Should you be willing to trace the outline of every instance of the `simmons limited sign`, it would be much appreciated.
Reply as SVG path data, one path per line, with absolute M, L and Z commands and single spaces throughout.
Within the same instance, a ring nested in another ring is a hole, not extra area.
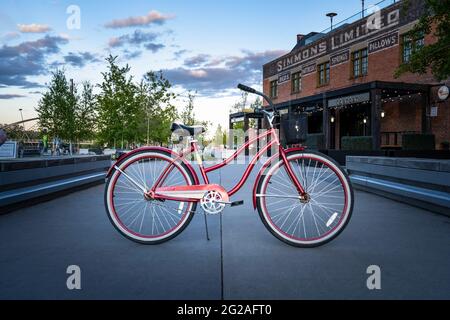
M 423 4 L 417 0 L 413 0 L 405 11 L 402 3 L 398 3 L 394 4 L 382 10 L 378 10 L 366 18 L 335 30 L 326 35 L 322 38 L 308 45 L 302 47 L 276 60 L 269 63 L 264 66 L 264 78 L 270 77 L 288 70 L 296 66 L 306 64 L 311 64 L 314 60 L 327 54 L 337 54 L 338 51 L 344 50 L 353 44 L 368 39 L 379 37 L 383 32 L 392 33 L 377 42 L 370 42 L 372 47 L 371 52 L 375 52 L 396 44 L 398 44 L 398 34 L 392 34 L 396 29 L 401 26 L 417 20 L 423 10 Z M 349 57 L 347 51 L 344 51 L 340 54 L 333 56 L 335 65 L 347 61 Z

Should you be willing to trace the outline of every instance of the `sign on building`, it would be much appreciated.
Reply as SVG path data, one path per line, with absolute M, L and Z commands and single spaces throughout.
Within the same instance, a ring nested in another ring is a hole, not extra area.
M 379 38 L 373 41 L 369 42 L 368 48 L 369 54 L 372 53 L 376 52 L 395 46 L 399 44 L 399 36 L 398 32 L 397 32 Z
M 349 61 L 350 57 L 350 53 L 348 49 L 347 51 L 342 52 L 332 56 L 330 59 L 331 66 L 335 66 L 346 62 Z
M 288 71 L 288 73 L 281 74 L 278 79 L 278 84 L 284 83 L 285 82 L 290 81 L 290 77 L 291 75 Z
M 334 99 L 332 99 L 328 100 L 328 107 L 331 108 L 336 108 L 343 107 L 348 105 L 370 101 L 370 94 L 368 91 L 367 93 L 363 93 L 349 96 L 341 97 Z
M 359 43 L 363 41 L 368 41 L 369 45 L 369 53 L 373 53 L 399 44 L 399 36 L 398 32 L 399 28 L 417 20 L 421 17 L 423 10 L 424 2 L 419 0 L 411 0 L 410 6 L 406 7 L 400 2 L 380 10 L 365 18 L 344 26 L 328 34 L 324 34 L 315 41 L 307 45 L 297 48 L 291 52 L 275 60 L 264 65 L 264 78 L 268 78 L 278 74 L 283 73 L 297 66 L 306 66 L 316 63 L 317 59 L 329 55 L 331 56 L 331 65 L 335 65 L 349 60 L 349 55 L 346 51 L 355 43 Z
M 430 112 L 430 117 L 437 117 L 438 115 L 438 107 L 436 106 L 432 106 Z

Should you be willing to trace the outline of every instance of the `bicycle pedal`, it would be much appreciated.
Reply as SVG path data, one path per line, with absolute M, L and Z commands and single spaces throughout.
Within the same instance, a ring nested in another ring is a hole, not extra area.
M 234 207 L 244 205 L 244 201 L 236 201 L 231 203 L 231 207 Z

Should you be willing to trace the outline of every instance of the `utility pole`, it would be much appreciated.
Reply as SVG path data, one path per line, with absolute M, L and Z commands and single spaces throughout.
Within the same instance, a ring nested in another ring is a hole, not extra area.
M 366 17 L 365 16 L 365 0 L 361 0 L 362 2 L 362 18 Z

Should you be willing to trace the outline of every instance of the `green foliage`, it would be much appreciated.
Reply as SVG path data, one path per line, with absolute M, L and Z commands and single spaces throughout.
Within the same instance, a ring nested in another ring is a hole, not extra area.
M 47 128 L 50 135 L 59 137 L 67 141 L 74 141 L 76 138 L 76 121 L 75 114 L 77 103 L 77 98 L 76 93 L 72 94 L 70 90 L 70 87 L 66 78 L 64 70 L 58 70 L 52 73 L 52 79 L 49 85 L 46 93 L 44 93 L 36 109 L 39 119 L 39 124 L 41 128 Z
M 342 150 L 361 151 L 368 151 L 373 149 L 373 144 L 372 137 L 362 136 L 347 136 L 341 138 L 341 144 Z
M 176 108 L 172 103 L 172 101 L 176 96 L 170 91 L 171 85 L 169 81 L 165 79 L 161 71 L 157 72 L 150 71 L 144 76 L 144 80 L 141 82 L 140 97 L 141 102 L 144 102 L 145 118 L 146 129 L 144 133 L 145 140 L 141 138 L 148 144 L 164 144 L 168 143 L 171 135 L 170 126 L 176 119 L 178 115 Z
M 227 134 L 220 124 L 219 124 L 214 135 L 214 139 L 213 142 L 215 146 L 226 145 L 227 143 Z
M 425 11 L 423 15 L 416 26 L 411 30 L 410 35 L 412 39 L 416 39 L 422 36 L 424 32 L 426 35 L 432 34 L 439 40 L 432 44 L 428 44 L 412 53 L 409 63 L 403 64 L 395 71 L 395 76 L 398 77 L 407 72 L 422 74 L 426 73 L 429 68 L 436 79 L 440 81 L 447 79 L 450 75 L 450 56 L 448 52 L 450 49 L 450 0 L 425 0 Z M 411 0 L 407 0 L 405 9 L 407 10 Z
M 183 124 L 190 126 L 192 126 L 196 124 L 194 109 L 194 105 L 195 95 L 193 94 L 189 91 L 188 94 L 188 101 L 186 105 L 181 113 L 180 117 Z
M 9 140 L 22 140 L 25 135 L 25 133 L 22 125 L 14 124 L 15 125 L 0 124 L 0 128 L 4 130 L 6 133 L 8 141 Z
M 101 92 L 97 97 L 98 103 L 98 140 L 103 144 L 114 146 L 120 145 L 124 149 L 125 144 L 137 140 L 139 129 L 142 125 L 142 119 L 145 119 L 145 111 L 142 105 L 142 98 L 139 94 L 138 88 L 133 82 L 133 78 L 128 75 L 130 68 L 127 64 L 125 67 L 119 67 L 116 62 L 117 57 L 110 55 L 106 60 L 108 63 L 108 70 L 102 74 L 103 78 L 103 82 L 99 85 Z
M 404 134 L 402 137 L 402 146 L 403 150 L 410 150 L 414 151 L 423 150 L 435 150 L 436 145 L 435 140 L 435 136 L 431 134 Z
M 95 130 L 97 122 L 97 103 L 95 95 L 93 93 L 93 87 L 91 83 L 86 81 L 82 83 L 83 89 L 81 95 L 78 100 L 77 107 L 75 113 L 75 126 L 76 124 L 75 134 L 78 141 L 81 141 L 91 139 L 95 137 Z
M 234 104 L 231 106 L 230 113 L 236 113 L 243 112 L 243 111 L 246 107 L 248 99 L 248 93 L 246 92 L 242 92 L 241 95 L 240 99 Z

